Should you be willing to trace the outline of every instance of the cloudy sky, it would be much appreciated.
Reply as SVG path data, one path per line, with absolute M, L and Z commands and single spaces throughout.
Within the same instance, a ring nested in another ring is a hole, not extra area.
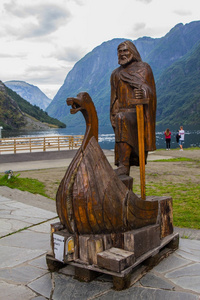
M 200 15 L 199 10 L 200 4 L 200 0 L 55 0 L 0 0 L 0 80 L 4 81 L 11 80 L 21 80 L 37 86 L 49 97 L 53 98 L 56 93 L 63 83 L 65 78 L 76 62 L 95 47 L 106 41 L 116 38 L 136 39 L 143 36 L 158 37 L 162 37 L 173 27 L 179 23 L 185 24 L 193 21 L 200 20 Z

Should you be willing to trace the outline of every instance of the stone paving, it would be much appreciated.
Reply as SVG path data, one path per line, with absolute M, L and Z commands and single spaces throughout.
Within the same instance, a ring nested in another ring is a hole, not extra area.
M 48 205 L 43 209 L 8 198 L 4 196 L 0 196 L 0 212 L 1 216 L 0 223 L 0 299 L 5 300 L 24 300 L 35 299 L 39 300 L 50 299 L 55 300 L 74 299 L 78 299 L 82 300 L 87 299 L 140 299 L 191 300 L 200 300 L 200 240 L 180 239 L 180 245 L 179 249 L 161 262 L 137 282 L 128 289 L 121 291 L 114 291 L 112 288 L 112 278 L 107 275 L 103 275 L 90 283 L 80 282 L 73 278 L 74 270 L 72 266 L 68 266 L 58 272 L 50 273 L 47 268 L 45 258 L 46 254 L 50 249 L 50 224 L 58 221 L 56 213 L 48 210 Z

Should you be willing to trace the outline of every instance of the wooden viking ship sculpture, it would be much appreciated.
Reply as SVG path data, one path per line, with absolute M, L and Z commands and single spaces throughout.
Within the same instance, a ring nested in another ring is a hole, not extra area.
M 59 186 L 56 199 L 57 211 L 61 222 L 70 234 L 74 233 L 83 235 L 88 234 L 112 233 L 123 232 L 156 223 L 158 212 L 158 201 L 144 201 L 126 187 L 116 174 L 103 152 L 98 143 L 98 120 L 96 111 L 92 100 L 88 93 L 84 92 L 78 94 L 76 98 L 68 98 L 66 103 L 72 107 L 70 111 L 73 115 L 81 110 L 86 122 L 86 130 L 83 142 L 80 148 L 76 154 Z
M 133 193 L 128 182 L 131 177 L 124 183 L 111 166 L 98 143 L 98 117 L 93 103 L 88 93 L 83 92 L 78 94 L 76 98 L 68 98 L 67 103 L 71 108 L 71 113 L 74 114 L 81 110 L 86 122 L 86 132 L 81 147 L 77 152 L 59 186 L 56 198 L 57 213 L 61 221 L 51 225 L 51 237 L 52 253 L 46 255 L 46 259 L 49 269 L 53 271 L 63 268 L 63 264 L 71 264 L 75 269 L 75 278 L 85 281 L 90 281 L 101 273 L 112 274 L 114 288 L 119 290 L 130 286 L 130 273 L 140 264 L 148 258 L 150 267 L 167 254 L 178 248 L 178 234 L 173 234 L 172 197 L 148 197 L 144 200 Z M 161 250 L 167 245 L 168 250 L 164 250 L 162 257 Z M 142 277 L 140 273 L 138 279 Z M 148 263 L 146 269 L 149 269 Z

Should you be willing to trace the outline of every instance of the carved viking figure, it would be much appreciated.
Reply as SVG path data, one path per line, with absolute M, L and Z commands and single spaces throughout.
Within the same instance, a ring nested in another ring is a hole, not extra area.
M 111 73 L 111 96 L 110 113 L 111 123 L 115 133 L 115 164 L 119 167 L 117 170 L 118 175 L 123 174 L 129 175 L 130 170 L 130 166 L 139 165 L 138 140 L 137 120 L 136 111 L 136 107 L 133 100 L 136 99 L 143 99 L 148 99 L 148 104 L 144 104 L 144 131 L 145 153 L 147 158 L 148 151 L 153 151 L 156 149 L 155 142 L 155 130 L 156 108 L 156 91 L 154 79 L 152 71 L 149 65 L 142 61 L 139 53 L 133 43 L 129 41 L 125 41 L 118 46 L 118 63 L 121 65 Z

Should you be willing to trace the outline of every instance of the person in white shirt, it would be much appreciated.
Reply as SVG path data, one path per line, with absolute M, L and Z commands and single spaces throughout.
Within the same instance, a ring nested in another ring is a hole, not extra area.
M 183 130 L 183 126 L 180 126 L 179 134 L 180 136 L 179 143 L 180 147 L 180 151 L 183 151 L 183 147 L 184 139 L 185 131 Z

